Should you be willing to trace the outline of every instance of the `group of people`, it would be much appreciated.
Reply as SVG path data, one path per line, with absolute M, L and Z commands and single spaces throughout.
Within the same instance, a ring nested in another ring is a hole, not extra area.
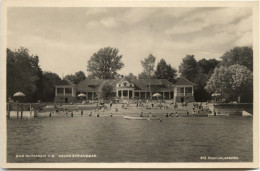
M 206 102 L 206 107 L 203 107 L 202 102 L 200 103 L 193 103 L 193 109 L 192 107 L 193 113 L 194 115 L 197 111 L 198 115 L 200 111 L 207 111 L 210 109 L 207 108 L 207 104 Z

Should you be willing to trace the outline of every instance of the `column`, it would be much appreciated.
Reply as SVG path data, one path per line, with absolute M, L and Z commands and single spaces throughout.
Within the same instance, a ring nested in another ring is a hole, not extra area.
M 63 88 L 64 92 L 63 91 L 64 94 L 64 98 L 65 96 L 65 88 Z
M 123 100 L 123 90 L 121 90 L 121 97 Z
M 135 96 L 135 91 L 133 89 L 132 91 L 132 96 L 133 100 Z
M 73 88 L 72 86 L 71 96 L 74 97 L 73 92 Z
M 163 100 L 164 98 L 164 92 L 162 92 L 163 94 Z
M 116 90 L 116 97 L 118 97 L 118 90 Z
M 184 89 L 184 98 L 186 93 L 185 92 L 185 86 Z
M 57 87 L 55 87 L 55 97 L 57 97 Z
M 127 90 L 127 94 L 128 93 L 127 95 L 129 100 L 129 90 Z
M 141 97 L 141 92 L 139 90 L 139 99 L 141 98 L 140 95 Z
M 147 92 L 145 92 L 145 101 L 147 97 L 147 94 L 146 96 Z
M 169 90 L 169 99 L 171 99 L 170 92 Z
M 92 101 L 94 98 L 94 92 L 92 92 Z
M 194 92 L 193 87 L 192 85 L 192 96 L 194 96 Z
M 174 87 L 173 92 L 173 97 L 172 97 L 176 103 L 176 99 L 178 91 L 177 88 L 179 87 Z

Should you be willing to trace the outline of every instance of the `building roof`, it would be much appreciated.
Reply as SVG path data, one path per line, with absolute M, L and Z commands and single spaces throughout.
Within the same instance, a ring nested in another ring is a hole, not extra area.
M 150 79 L 151 91 L 156 91 L 167 90 L 172 89 L 173 85 L 172 83 L 165 79 Z M 139 80 L 134 80 L 133 83 L 137 86 L 137 90 L 145 90 L 149 91 L 149 81 L 146 79 L 137 79 Z
M 120 80 L 118 79 L 86 79 L 84 80 L 79 83 L 78 82 L 77 89 L 80 91 L 100 91 L 100 88 L 106 83 L 111 84 L 115 89 L 116 85 L 116 83 Z
M 183 77 L 182 77 L 180 78 L 179 78 L 175 84 L 176 85 L 196 85 L 187 79 Z
M 126 77 L 123 77 L 117 81 L 117 84 L 120 84 L 124 82 L 125 81 L 129 82 L 130 83 L 135 84 L 131 81 L 133 80 L 131 80 Z
M 77 84 L 77 89 L 80 91 L 99 92 L 100 92 L 102 87 L 105 84 L 111 84 L 115 92 L 116 86 L 116 84 L 119 84 L 125 81 L 127 81 L 130 83 L 134 84 L 135 91 L 136 90 L 149 91 L 149 83 L 148 79 L 143 79 L 131 80 L 125 77 L 117 79 L 86 79 Z M 150 79 L 150 83 L 151 89 L 152 92 L 167 91 L 171 91 L 174 86 L 175 85 L 196 85 L 183 77 L 179 78 L 175 84 L 172 83 L 165 79 Z M 69 80 L 65 79 L 64 79 L 57 85 L 74 85 Z

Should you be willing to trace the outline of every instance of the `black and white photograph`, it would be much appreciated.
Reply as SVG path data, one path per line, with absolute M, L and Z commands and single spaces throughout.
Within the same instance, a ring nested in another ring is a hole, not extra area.
M 71 1 L 35 2 L 22 0 L 20 5 L 17 1 L 4 1 L 1 6 L 2 14 L 1 98 L 2 167 L 9 168 L 61 168 L 65 167 L 88 168 L 151 168 L 201 168 L 205 167 L 226 168 L 258 168 L 259 101 L 259 62 L 259 6 L 258 2 L 178 2 L 167 1 L 163 2 L 97 1 L 85 1 L 82 5 L 76 0 L 74 5 Z

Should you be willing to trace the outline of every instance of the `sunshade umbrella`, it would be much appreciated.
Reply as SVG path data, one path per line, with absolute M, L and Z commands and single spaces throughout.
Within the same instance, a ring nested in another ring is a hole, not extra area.
M 215 93 L 211 95 L 213 96 L 213 97 L 222 95 L 218 93 Z
M 156 93 L 152 95 L 154 96 L 152 97 L 160 97 L 161 95 L 162 94 Z
M 152 95 L 154 96 L 152 97 L 157 97 L 157 101 L 161 95 L 160 93 L 156 93 Z
M 14 94 L 14 97 L 18 97 L 19 101 L 20 101 L 20 97 L 24 97 L 25 95 L 25 94 L 21 92 L 18 92 Z
M 84 99 L 82 98 L 87 96 L 83 93 L 79 93 L 81 94 L 78 94 L 78 98 L 79 96 L 82 101 Z
M 25 94 L 21 92 L 18 92 L 13 95 L 16 97 L 20 97 L 25 96 Z
M 82 93 L 78 94 L 78 97 L 86 97 L 86 95 Z

